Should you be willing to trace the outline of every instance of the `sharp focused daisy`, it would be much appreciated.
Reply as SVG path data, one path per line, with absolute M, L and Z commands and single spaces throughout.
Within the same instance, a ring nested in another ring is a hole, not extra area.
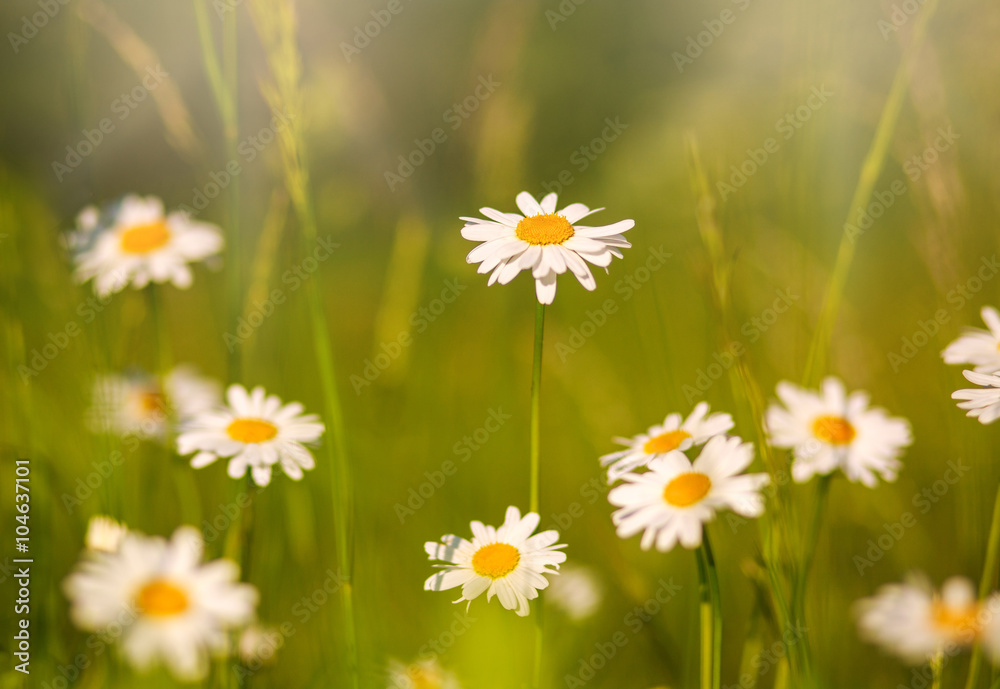
M 621 234 L 634 227 L 634 220 L 624 220 L 605 226 L 585 226 L 577 224 L 586 217 L 603 209 L 592 210 L 583 204 L 575 203 L 557 211 L 557 194 L 547 194 L 539 203 L 530 193 L 522 192 L 516 196 L 516 204 L 523 215 L 503 212 L 490 208 L 483 208 L 479 211 L 489 219 L 462 217 L 466 224 L 460 232 L 465 239 L 483 242 L 468 254 L 467 262 L 479 264 L 478 273 L 491 273 L 488 283 L 508 284 L 521 270 L 530 270 L 535 281 L 538 302 L 550 305 L 555 297 L 557 276 L 569 270 L 587 290 L 593 291 L 597 286 L 587 262 L 606 269 L 614 257 L 622 258 L 620 249 L 632 246 Z
M 995 373 L 1000 371 L 1000 314 L 994 307 L 984 306 L 981 311 L 982 318 L 989 330 L 970 328 L 950 344 L 941 354 L 946 364 L 973 365 L 976 373 Z
M 984 374 L 971 371 L 963 371 L 963 375 L 972 383 L 983 386 L 979 388 L 958 390 L 952 394 L 952 399 L 965 400 L 958 403 L 958 407 L 967 411 L 967 416 L 978 419 L 982 424 L 989 424 L 1000 418 L 1000 375 L 994 374 Z
M 608 482 L 612 483 L 621 478 L 624 474 L 646 465 L 652 460 L 675 450 L 685 451 L 694 445 L 702 445 L 714 436 L 721 435 L 733 428 L 734 423 L 730 415 L 725 413 L 709 414 L 709 405 L 701 401 L 685 420 L 679 413 L 669 414 L 661 425 L 651 426 L 646 433 L 637 435 L 632 438 L 614 438 L 615 442 L 625 445 L 628 449 L 604 455 L 600 459 L 602 466 L 608 466 Z
M 192 282 L 190 263 L 201 261 L 220 253 L 224 244 L 221 231 L 214 225 L 193 220 L 185 212 L 177 211 L 165 214 L 162 202 L 158 198 L 129 195 L 99 211 L 94 207 L 85 208 L 77 217 L 77 230 L 68 237 L 68 244 L 73 251 L 76 265 L 75 277 L 80 283 L 93 279 L 95 292 L 102 297 L 122 290 L 130 282 L 137 290 L 151 283 L 170 283 L 180 288 L 188 288 Z
M 149 438 L 163 438 L 172 422 L 182 427 L 194 417 L 218 406 L 221 401 L 221 385 L 215 380 L 201 376 L 190 366 L 183 365 L 175 368 L 164 377 L 162 386 L 156 377 L 136 371 L 125 374 L 112 374 L 99 377 L 95 384 L 93 405 L 89 415 L 90 427 L 97 432 L 105 432 Z
M 962 577 L 953 577 L 945 582 L 940 593 L 935 592 L 924 577 L 914 574 L 903 583 L 883 586 L 873 597 L 859 601 L 856 606 L 860 634 L 867 641 L 877 644 L 906 661 L 914 664 L 928 661 L 948 647 L 965 647 L 981 641 L 994 658 L 1000 650 L 997 633 L 1000 629 L 996 612 L 1000 612 L 1000 596 L 994 594 L 984 602 L 978 602 L 972 582 Z
M 121 633 L 121 650 L 132 665 L 143 671 L 162 660 L 180 680 L 193 681 L 203 678 L 207 673 L 210 655 L 227 652 L 227 632 L 252 620 L 258 597 L 257 591 L 250 585 L 238 583 L 239 567 L 228 559 L 201 563 L 203 544 L 200 532 L 192 527 L 180 527 L 169 541 L 128 531 L 116 553 L 88 553 L 63 585 L 71 604 L 71 617 L 79 628 L 90 631 Z
M 192 421 L 188 430 L 177 438 L 178 450 L 181 455 L 197 452 L 190 462 L 193 467 L 202 468 L 222 457 L 229 458 L 228 473 L 233 478 L 243 477 L 249 469 L 254 481 L 261 486 L 266 486 L 270 482 L 273 466 L 277 464 L 292 480 L 301 480 L 304 471 L 315 467 L 313 456 L 304 444 L 317 442 L 325 429 L 315 414 L 303 414 L 303 406 L 297 402 L 284 405 L 277 396 L 267 395 L 262 387 L 257 387 L 250 394 L 242 385 L 231 385 L 227 392 L 228 406 L 201 414 Z
M 544 574 L 558 574 L 559 564 L 566 560 L 566 555 L 558 550 L 566 545 L 555 545 L 559 535 L 554 529 L 531 536 L 541 520 L 537 513 L 528 513 L 522 518 L 518 508 L 508 507 L 503 525 L 498 528 L 487 526 L 475 520 L 471 524 L 473 538 L 471 542 L 454 535 L 444 535 L 441 543 L 427 542 L 424 547 L 430 559 L 443 561 L 442 571 L 426 579 L 424 590 L 442 591 L 462 586 L 462 596 L 454 602 L 471 601 L 486 591 L 488 601 L 496 594 L 504 608 L 515 611 L 520 616 L 526 616 L 529 611 L 528 601 L 537 598 L 539 590 L 546 588 L 549 584 Z
M 390 661 L 388 669 L 389 675 L 388 689 L 461 689 L 461 685 L 453 672 L 443 669 L 438 661 L 433 657 L 407 665 L 394 660 Z
M 112 518 L 104 515 L 96 515 L 89 520 L 85 540 L 86 549 L 93 552 L 113 553 L 117 552 L 127 531 L 126 527 Z
M 693 464 L 681 450 L 672 451 L 651 461 L 648 465 L 649 471 L 640 474 L 630 473 L 623 476 L 625 483 L 612 489 L 607 496 L 611 504 L 621 508 L 611 516 L 620 538 L 628 538 L 642 531 L 641 547 L 645 550 L 655 545 L 659 551 L 669 551 L 679 543 L 690 550 L 701 545 L 703 524 L 711 521 L 719 510 L 728 509 L 746 517 L 759 517 L 764 511 L 764 500 L 759 491 L 770 482 L 767 474 L 741 474 L 752 462 L 754 454 L 753 445 L 738 438 L 717 436 L 709 440 Z
M 842 381 L 828 376 L 819 392 L 807 390 L 788 382 L 778 383 L 777 393 L 783 405 L 774 404 L 767 410 L 766 423 L 773 447 L 793 448 L 794 456 L 792 474 L 796 482 L 806 482 L 815 474 L 826 475 L 840 468 L 850 480 L 874 487 L 879 476 L 888 481 L 895 480 L 900 464 L 898 458 L 912 441 L 910 425 L 906 419 L 889 416 L 884 409 L 870 406 L 866 392 L 856 391 L 847 396 Z

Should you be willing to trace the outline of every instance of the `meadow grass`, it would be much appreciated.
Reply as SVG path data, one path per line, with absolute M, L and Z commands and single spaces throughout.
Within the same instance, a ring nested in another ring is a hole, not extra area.
M 717 7 L 628 7 L 585 3 L 552 29 L 549 7 L 500 2 L 439 8 L 409 3 L 348 63 L 341 49 L 381 6 L 194 2 L 158 9 L 127 2 L 69 4 L 1 67 L 9 88 L 0 158 L 4 492 L 16 457 L 33 458 L 33 667 L 28 680 L 3 664 L 0 686 L 174 686 L 165 669 L 139 676 L 111 650 L 71 624 L 61 583 L 78 559 L 90 515 L 111 514 L 145 533 L 166 535 L 185 522 L 202 528 L 208 557 L 233 557 L 260 592 L 259 620 L 282 632 L 274 661 L 257 668 L 218 660 L 205 686 L 386 687 L 386 663 L 435 656 L 469 687 L 847 687 L 928 685 L 974 689 L 996 685 L 996 672 L 978 649 L 912 669 L 858 639 L 852 604 L 914 569 L 937 582 L 958 573 L 978 582 L 980 598 L 996 589 L 1000 536 L 996 429 L 965 418 L 948 395 L 967 384 L 938 354 L 966 326 L 979 326 L 979 307 L 1000 302 L 991 262 L 996 258 L 996 7 L 931 0 L 884 39 L 885 8 L 855 3 L 719 3 Z M 322 416 L 327 428 L 312 471 L 299 483 L 277 474 L 266 490 L 228 477 L 221 462 L 196 472 L 167 445 L 92 433 L 85 423 L 94 375 L 136 367 L 161 375 L 183 361 L 222 381 L 259 385 Z M 772 476 L 766 512 L 758 521 L 717 517 L 701 551 L 646 552 L 615 535 L 600 456 L 612 450 L 611 437 L 633 434 L 702 399 L 735 416 L 735 432 L 758 448 L 753 469 Z M 198 215 L 225 228 L 227 245 L 221 268 L 197 266 L 191 290 L 159 285 L 94 303 L 91 285 L 76 285 L 60 238 L 82 206 L 141 191 L 180 207 L 234 159 L 242 170 Z M 535 306 L 530 278 L 492 287 L 466 263 L 459 217 L 486 205 L 509 210 L 518 190 L 542 196 L 566 170 L 559 201 L 608 207 L 597 218 L 635 218 L 631 247 L 589 293 L 564 275 L 552 307 Z M 588 566 L 603 586 L 597 614 L 577 623 L 553 605 L 533 600 L 531 621 L 478 598 L 467 611 L 450 594 L 421 590 L 432 571 L 421 545 L 449 532 L 465 536 L 471 519 L 498 525 L 508 504 L 541 513 L 541 529 L 558 529 L 570 563 Z M 780 379 L 815 384 L 829 372 L 912 424 L 915 434 L 897 481 L 872 489 L 838 478 L 794 484 L 790 454 L 767 445 L 763 416 Z M 171 86 L 138 105 L 60 182 L 51 169 L 152 61 L 164 64 Z M 681 71 L 672 56 L 726 8 L 737 18 Z M 392 191 L 384 175 L 438 126 L 448 136 Z M 900 179 L 907 189 L 858 237 L 843 227 Z M 800 107 L 820 83 L 835 94 L 783 139 L 775 121 Z M 501 84 L 453 129 L 442 113 L 472 94 L 484 74 Z M 767 136 L 780 144 L 733 193 L 719 189 Z M 962 136 L 923 167 L 906 167 L 949 124 Z M 592 158 L 581 153 L 615 116 L 629 126 Z M 292 122 L 258 150 L 246 140 L 290 112 Z M 232 346 L 224 337 L 259 315 L 262 323 Z M 320 241 L 338 244 L 327 260 L 307 263 Z M 5 26 L 20 27 L 23 10 L 0 10 Z M 5 531 L 15 515 L 5 492 L 0 511 Z

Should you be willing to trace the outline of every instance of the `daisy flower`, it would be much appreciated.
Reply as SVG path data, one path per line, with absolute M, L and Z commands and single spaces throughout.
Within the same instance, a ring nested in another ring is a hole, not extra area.
M 517 615 L 526 616 L 529 611 L 528 601 L 536 598 L 539 590 L 546 588 L 549 582 L 543 574 L 558 574 L 559 564 L 566 560 L 566 554 L 558 551 L 566 544 L 555 545 L 559 535 L 554 529 L 531 536 L 541 520 L 537 513 L 528 513 L 522 518 L 518 508 L 508 507 L 503 525 L 498 528 L 487 526 L 476 520 L 471 523 L 473 538 L 471 542 L 453 535 L 444 536 L 441 543 L 427 542 L 424 547 L 430 559 L 442 561 L 448 564 L 437 565 L 442 571 L 428 578 L 423 586 L 425 590 L 442 591 L 462 586 L 462 596 L 454 602 L 472 601 L 486 590 L 488 602 L 495 594 L 505 609 L 516 610 Z
M 574 621 L 580 621 L 593 615 L 600 606 L 603 598 L 603 586 L 590 567 L 567 565 L 560 570 L 560 575 L 553 580 L 547 595 L 547 603 L 562 609 L 568 618 Z
M 872 597 L 859 601 L 855 608 L 861 637 L 912 664 L 925 662 L 949 648 L 966 647 L 980 640 L 995 658 L 1000 648 L 997 633 L 1000 629 L 994 613 L 1000 608 L 1000 596 L 994 594 L 982 603 L 978 602 L 972 582 L 963 577 L 954 577 L 944 582 L 941 592 L 937 594 L 923 576 L 913 574 L 904 583 L 885 585 Z
M 900 466 L 899 457 L 912 440 L 909 422 L 905 418 L 890 417 L 884 409 L 870 406 L 867 393 L 858 391 L 846 394 L 842 381 L 828 376 L 819 392 L 807 390 L 788 382 L 778 383 L 777 394 L 784 406 L 775 403 L 767 410 L 766 423 L 773 447 L 794 449 L 792 472 L 795 482 L 806 482 L 815 474 L 827 475 L 838 469 L 843 470 L 848 479 L 872 487 L 876 486 L 878 476 L 887 481 L 894 481 Z
M 192 527 L 181 527 L 167 540 L 130 531 L 124 537 L 116 553 L 88 554 L 64 582 L 64 590 L 70 601 L 72 619 L 79 628 L 90 631 L 120 633 L 122 651 L 130 663 L 143 672 L 162 659 L 178 679 L 191 682 L 204 678 L 209 668 L 209 655 L 222 655 L 227 649 L 227 631 L 251 621 L 259 594 L 253 586 L 238 583 L 239 567 L 228 559 L 201 563 L 203 544 L 200 532 Z
M 442 668 L 438 661 L 433 657 L 411 664 L 407 665 L 395 660 L 390 661 L 388 669 L 389 675 L 388 689 L 461 689 L 461 685 L 454 673 Z
M 127 527 L 110 517 L 102 515 L 96 515 L 89 520 L 85 540 L 87 550 L 97 553 L 112 553 L 117 552 L 124 537 L 127 532 Z
M 963 371 L 963 375 L 971 382 L 984 387 L 979 388 L 958 390 L 952 394 L 952 399 L 965 400 L 958 403 L 958 407 L 967 411 L 967 417 L 977 418 L 982 424 L 989 424 L 1000 418 L 1000 375 L 977 373 L 973 371 Z
M 1000 371 L 1000 314 L 994 307 L 984 306 L 981 311 L 981 317 L 989 329 L 969 328 L 942 352 L 942 356 L 946 364 L 973 365 L 976 373 L 995 373 Z
M 190 462 L 195 469 L 207 466 L 221 457 L 229 458 L 228 473 L 232 478 L 240 478 L 250 470 L 254 483 L 264 487 L 270 482 L 273 466 L 278 464 L 292 480 L 301 480 L 304 471 L 315 467 L 313 456 L 304 444 L 317 442 L 326 429 L 316 414 L 303 414 L 303 407 L 298 401 L 286 405 L 275 395 L 267 395 L 262 387 L 256 387 L 250 394 L 242 385 L 231 385 L 227 392 L 228 406 L 200 414 L 177 439 L 178 450 L 181 455 L 197 452 Z
M 615 442 L 625 445 L 628 449 L 604 455 L 600 459 L 602 466 L 610 465 L 608 472 L 608 482 L 613 483 L 627 473 L 639 467 L 646 466 L 651 460 L 675 450 L 685 451 L 694 445 L 702 445 L 712 437 L 726 433 L 735 426 L 730 414 L 722 413 L 709 414 L 709 405 L 702 401 L 694 409 L 686 420 L 678 413 L 669 414 L 661 425 L 656 425 L 649 428 L 646 433 L 637 435 L 632 438 L 614 438 Z
M 754 446 L 736 437 L 717 436 L 709 440 L 693 464 L 679 449 L 651 460 L 648 472 L 626 474 L 623 478 L 626 483 L 612 489 L 607 496 L 611 504 L 621 508 L 611 516 L 619 537 L 628 538 L 642 531 L 641 548 L 645 550 L 653 546 L 664 553 L 679 544 L 691 550 L 701 545 L 703 524 L 713 520 L 718 510 L 729 509 L 745 517 L 758 517 L 764 512 L 764 500 L 759 491 L 769 483 L 768 474 L 740 474 L 753 462 Z
M 102 297 L 121 291 L 129 282 L 138 290 L 150 283 L 171 283 L 182 290 L 192 284 L 192 275 L 189 264 L 218 255 L 223 247 L 223 237 L 218 227 L 191 219 L 187 213 L 180 211 L 165 214 L 162 202 L 158 198 L 130 195 L 100 210 L 89 206 L 78 215 L 76 231 L 70 234 L 67 242 L 74 255 L 76 280 L 81 283 L 93 279 L 95 292 Z
M 479 263 L 479 274 L 491 273 L 488 283 L 508 284 L 521 270 L 530 270 L 534 279 L 538 301 L 543 304 L 551 304 L 556 294 L 556 277 L 569 269 L 587 290 L 593 291 L 597 286 L 587 262 L 606 269 L 614 257 L 622 258 L 620 249 L 632 246 L 621 233 L 634 227 L 634 220 L 623 220 L 610 225 L 594 227 L 576 224 L 583 218 L 602 209 L 591 210 L 583 204 L 575 203 L 557 211 L 557 194 L 549 193 L 539 203 L 530 193 L 522 192 L 516 196 L 516 204 L 523 215 L 503 212 L 490 208 L 483 208 L 479 211 L 489 219 L 462 217 L 466 224 L 461 231 L 463 238 L 482 243 L 468 254 L 467 263 Z
M 112 374 L 99 377 L 95 384 L 93 405 L 89 413 L 89 426 L 96 432 L 115 433 L 123 436 L 134 435 L 143 438 L 164 438 L 172 421 L 182 426 L 198 415 L 215 407 L 221 402 L 221 385 L 215 380 L 201 376 L 190 366 L 182 365 L 175 368 L 164 377 L 162 386 L 156 377 L 136 371 L 125 374 Z

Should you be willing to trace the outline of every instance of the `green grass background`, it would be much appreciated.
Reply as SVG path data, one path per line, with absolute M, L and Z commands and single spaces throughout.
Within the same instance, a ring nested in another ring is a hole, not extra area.
M 470 519 L 498 524 L 507 505 L 528 506 L 528 405 L 534 296 L 527 276 L 493 289 L 466 263 L 459 218 L 485 205 L 513 211 L 513 196 L 572 171 L 561 200 L 605 207 L 600 220 L 636 219 L 631 248 L 590 294 L 565 275 L 548 316 L 542 397 L 542 522 L 549 527 L 576 502 L 583 511 L 562 534 L 570 561 L 594 567 L 607 593 L 597 616 L 577 625 L 547 612 L 546 683 L 557 687 L 620 629 L 628 638 L 588 687 L 695 687 L 698 674 L 697 580 L 691 552 L 646 553 L 614 536 L 608 503 L 590 488 L 613 435 L 631 435 L 692 404 L 683 394 L 724 346 L 689 179 L 684 135 L 695 135 L 712 186 L 771 136 L 781 148 L 716 209 L 733 273 L 731 290 L 737 326 L 763 315 L 781 289 L 799 297 L 755 342 L 742 330 L 748 366 L 769 398 L 778 380 L 799 380 L 852 191 L 913 20 L 884 39 L 877 22 L 891 16 L 892 3 L 753 0 L 747 3 L 584 2 L 552 29 L 558 2 L 403 2 L 403 11 L 348 63 L 339 47 L 385 3 L 299 3 L 306 101 L 303 111 L 321 234 L 341 246 L 319 269 L 333 334 L 355 478 L 357 603 L 364 686 L 381 686 L 386 658 L 413 659 L 452 625 L 452 593 L 424 593 L 421 582 L 432 572 L 421 545 L 446 533 L 467 534 Z M 77 310 L 92 288 L 74 285 L 59 238 L 80 208 L 131 192 L 159 195 L 170 208 L 187 203 L 226 162 L 220 124 L 203 71 L 191 4 L 114 0 L 113 10 L 154 50 L 190 114 L 201 154 L 186 158 L 168 143 L 158 106 L 146 99 L 71 173 L 58 182 L 52 168 L 139 78 L 68 3 L 17 53 L 5 45 L 0 66 L 0 193 L 3 341 L 3 534 L 11 533 L 13 458 L 33 458 L 34 660 L 29 686 L 42 686 L 86 646 L 86 635 L 72 628 L 59 584 L 79 556 L 88 516 L 110 511 L 133 527 L 156 535 L 215 518 L 240 489 L 219 464 L 198 472 L 154 443 L 142 443 L 94 494 L 69 514 L 61 500 L 117 443 L 90 435 L 82 421 L 95 371 L 156 364 L 146 295 L 128 289 L 89 324 Z M 1000 294 L 996 275 L 967 299 L 954 296 L 997 251 L 1000 7 L 984 1 L 943 2 L 911 76 L 911 86 L 877 191 L 901 179 L 908 189 L 859 241 L 832 347 L 831 371 L 913 425 L 915 439 L 897 483 L 872 490 L 836 480 L 809 590 L 808 634 L 825 687 L 907 686 L 911 671 L 856 638 L 850 603 L 917 567 L 937 581 L 957 573 L 979 580 L 996 481 L 995 430 L 964 418 L 948 395 L 966 382 L 937 353 Z M 335 567 L 329 467 L 323 461 L 299 484 L 280 476 L 258 496 L 250 580 L 262 590 L 261 621 L 295 626 L 275 664 L 254 676 L 254 687 L 342 686 L 336 598 L 305 622 L 293 610 Z M 288 297 L 242 347 L 243 383 L 322 409 L 304 290 L 292 291 L 280 276 L 303 259 L 297 226 L 290 212 L 264 253 L 260 239 L 274 191 L 281 188 L 279 148 L 272 143 L 240 175 L 246 282 L 284 290 Z M 440 656 L 471 687 L 524 687 L 531 672 L 532 624 L 482 599 L 471 605 L 475 623 Z M 173 359 L 226 379 L 225 272 L 198 267 L 193 289 L 156 288 L 164 303 Z M 712 526 L 725 612 L 723 685 L 735 685 L 754 592 L 743 573 L 760 540 L 753 524 L 732 531 L 722 519 Z M 501 86 L 402 184 L 391 192 L 383 175 L 443 122 L 444 113 L 490 74 Z M 256 88 L 267 67 L 244 6 L 239 5 L 241 139 L 267 125 L 270 115 Z M 105 652 L 74 686 L 169 686 L 166 672 L 139 679 L 108 663 Z M 83 330 L 39 375 L 24 383 L 15 370 L 72 320 Z M 918 523 L 861 576 L 853 558 L 909 510 Z M 625 617 L 669 578 L 685 587 L 639 634 L 629 632 Z M 414 343 L 358 395 L 349 380 L 403 330 Z M 402 525 L 396 507 L 447 459 L 459 469 Z M 736 19 L 681 72 L 672 56 L 725 9 Z M 786 142 L 774 127 L 823 84 L 834 95 Z M 453 446 L 482 425 L 493 408 L 512 416 L 467 462 L 456 456 Z M 902 167 L 951 125 L 960 138 L 916 181 Z M 911 502 L 959 459 L 972 468 L 924 515 Z M 698 396 L 737 415 L 737 432 L 750 439 L 753 428 L 724 375 Z M 926 345 L 896 371 L 888 358 L 942 308 L 948 319 Z M 432 303 L 450 279 L 467 287 L 422 333 L 410 328 L 409 314 Z M 601 133 L 606 117 L 629 125 L 584 171 L 571 155 Z M 609 298 L 618 308 L 571 356 L 560 347 Z M 672 257 L 628 298 L 622 285 L 661 246 Z M 15 33 L 36 3 L 14 2 L 0 10 L 0 26 Z M 801 520 L 809 516 L 814 484 L 792 488 Z M 965 655 L 945 667 L 945 686 L 964 681 Z M 205 220 L 226 223 L 222 196 L 200 213 Z M 0 685 L 19 686 L 20 676 L 10 671 Z M 221 537 L 207 546 L 213 557 L 223 553 Z M 11 606 L 3 605 L 0 620 L 9 629 Z M 774 669 L 758 685 L 773 686 Z

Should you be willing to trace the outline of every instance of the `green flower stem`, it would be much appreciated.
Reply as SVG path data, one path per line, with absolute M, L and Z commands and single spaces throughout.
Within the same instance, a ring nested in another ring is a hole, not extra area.
M 538 303 L 536 308 L 535 331 L 530 410 L 530 500 L 529 504 L 531 512 L 539 513 L 540 453 L 540 393 L 543 347 L 545 304 Z M 535 651 L 533 679 L 532 686 L 537 689 L 541 686 L 543 642 L 543 610 L 540 597 L 536 600 L 535 623 Z
M 699 581 L 701 629 L 701 689 L 721 689 L 721 657 L 722 623 L 721 601 L 717 571 L 707 529 L 703 529 L 703 540 L 697 554 Z
M 998 561 L 1000 561 L 1000 485 L 998 489 L 994 504 L 991 526 L 988 539 L 986 559 L 981 577 L 978 593 L 978 597 L 980 601 L 984 600 L 994 588 L 996 584 Z M 975 689 L 978 683 L 982 660 L 982 653 L 981 646 L 977 644 L 973 650 L 965 689 Z

